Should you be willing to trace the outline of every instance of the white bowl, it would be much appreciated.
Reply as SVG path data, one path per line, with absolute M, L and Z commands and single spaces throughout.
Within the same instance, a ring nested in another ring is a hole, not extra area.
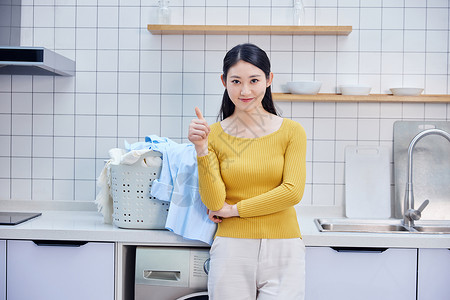
M 390 89 L 393 94 L 397 96 L 418 96 L 423 92 L 423 88 L 392 88 Z
M 340 86 L 341 94 L 344 95 L 367 95 L 370 93 L 371 89 L 371 87 L 370 86 L 360 85 L 342 85 Z
M 321 87 L 322 83 L 323 82 L 317 81 L 296 81 L 292 82 L 287 82 L 287 85 L 290 93 L 295 94 L 303 94 L 314 95 L 318 93 Z

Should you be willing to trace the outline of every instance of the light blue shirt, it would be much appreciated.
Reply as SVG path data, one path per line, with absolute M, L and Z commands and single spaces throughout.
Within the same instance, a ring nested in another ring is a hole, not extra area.
M 215 234 L 217 225 L 208 218 L 207 210 L 200 197 L 198 185 L 197 155 L 193 144 L 179 144 L 167 138 L 151 135 L 144 138 L 146 142 L 139 142 L 131 145 L 127 143 L 125 146 L 127 150 L 149 149 L 160 152 L 163 156 L 162 160 L 163 162 L 160 177 L 152 182 L 151 195 L 162 201 L 170 201 L 169 209 L 165 227 L 169 230 L 188 239 L 202 241 L 211 245 Z

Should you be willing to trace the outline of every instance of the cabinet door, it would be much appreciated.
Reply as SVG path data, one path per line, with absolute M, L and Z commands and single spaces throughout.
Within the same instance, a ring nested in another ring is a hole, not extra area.
M 7 300 L 13 300 L 32 299 L 36 300 L 59 299 L 79 299 L 114 300 L 114 243 L 69 243 L 48 241 L 44 242 L 22 241 L 7 241 L 8 254 L 7 259 Z
M 4 240 L 0 240 L 0 300 L 6 300 L 6 241 Z
M 448 300 L 450 296 L 450 249 L 419 249 L 418 268 L 418 300 Z
M 352 299 L 377 300 L 381 299 L 388 300 L 410 300 L 416 297 L 416 285 L 417 249 L 404 249 L 350 248 L 306 247 L 306 300 L 345 300 Z

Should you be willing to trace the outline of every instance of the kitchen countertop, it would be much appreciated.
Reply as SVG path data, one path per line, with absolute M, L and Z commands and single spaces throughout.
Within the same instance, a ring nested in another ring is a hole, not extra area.
M 19 211 L 42 212 L 42 216 L 14 226 L 0 225 L 0 239 L 54 240 L 78 240 L 100 242 L 116 242 L 128 244 L 150 245 L 205 246 L 202 242 L 187 240 L 166 230 L 123 229 L 113 225 L 103 223 L 103 216 L 97 212 L 93 203 L 70 204 L 30 201 L 2 200 L 0 206 L 2 211 Z M 450 248 L 450 235 L 440 234 L 393 233 L 357 233 L 319 232 L 314 222 L 314 218 L 331 218 L 342 217 L 342 209 L 334 207 L 300 206 L 296 208 L 301 231 L 306 246 L 366 247 L 430 248 Z

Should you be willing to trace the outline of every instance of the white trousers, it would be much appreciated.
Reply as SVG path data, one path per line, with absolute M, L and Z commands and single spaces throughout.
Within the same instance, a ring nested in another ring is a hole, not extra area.
M 305 292 L 305 246 L 301 238 L 287 239 L 244 239 L 221 237 L 216 237 L 210 251 L 210 269 L 208 279 L 208 287 L 209 299 L 216 300 L 250 300 L 254 299 L 263 300 L 303 300 Z

